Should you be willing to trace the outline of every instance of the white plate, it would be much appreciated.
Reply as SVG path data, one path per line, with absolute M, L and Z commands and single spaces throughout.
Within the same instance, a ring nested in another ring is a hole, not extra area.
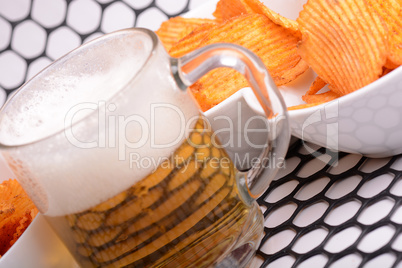
M 402 66 L 389 74 L 359 90 L 333 101 L 318 106 L 305 109 L 289 111 L 290 124 L 292 135 L 307 141 L 329 148 L 346 152 L 363 154 L 372 157 L 384 157 L 402 153 Z M 292 106 L 304 103 L 301 98 L 317 75 L 310 70 L 289 84 L 279 88 L 287 106 Z M 266 5 L 282 15 L 295 19 L 307 0 L 264 0 Z M 206 17 L 211 18 L 216 5 L 217 0 L 212 0 L 200 8 L 188 13 L 186 17 Z M 259 105 L 252 100 L 253 96 L 246 96 L 251 93 L 244 92 L 245 96 L 252 108 L 258 110 Z

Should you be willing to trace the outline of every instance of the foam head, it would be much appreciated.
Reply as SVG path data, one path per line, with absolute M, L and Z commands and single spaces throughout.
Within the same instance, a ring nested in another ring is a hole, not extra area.
M 130 186 L 150 173 L 161 160 L 169 156 L 182 142 L 186 137 L 186 128 L 198 114 L 198 109 L 189 93 L 178 89 L 171 75 L 169 58 L 161 45 L 156 45 L 157 38 L 143 31 L 125 30 L 105 36 L 78 49 L 57 61 L 26 84 L 5 106 L 0 116 L 0 142 L 4 156 L 10 163 L 19 180 L 42 213 L 50 215 L 61 215 L 79 212 L 109 198 Z

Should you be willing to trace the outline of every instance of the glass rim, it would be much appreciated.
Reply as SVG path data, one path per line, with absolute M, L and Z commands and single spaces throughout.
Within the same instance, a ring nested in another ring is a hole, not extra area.
M 143 64 L 136 73 L 133 73 L 129 79 L 124 83 L 121 86 L 114 94 L 104 99 L 105 102 L 112 99 L 125 89 L 129 83 L 135 79 L 149 62 L 160 44 L 158 36 L 152 31 L 145 28 L 133 27 L 129 28 L 123 29 L 108 33 L 93 39 L 71 50 L 62 56 L 53 61 L 52 63 L 45 67 L 22 85 L 10 96 L 0 109 L 0 130 L 1 128 L 1 120 L 5 112 L 9 107 L 11 103 L 18 99 L 21 94 L 30 89 L 30 85 L 34 82 L 39 81 L 46 78 L 48 72 L 58 66 L 62 62 L 78 56 L 87 50 L 92 48 L 96 44 L 108 39 L 112 38 L 114 39 L 121 35 L 137 32 L 142 33 L 148 36 L 152 42 L 152 47 Z M 8 149 L 26 146 L 32 144 L 34 144 L 52 137 L 76 125 L 95 113 L 99 112 L 99 110 L 103 105 L 99 105 L 98 107 L 73 123 L 49 132 L 40 137 L 28 142 L 15 142 L 15 144 L 5 144 L 0 135 L 0 149 Z

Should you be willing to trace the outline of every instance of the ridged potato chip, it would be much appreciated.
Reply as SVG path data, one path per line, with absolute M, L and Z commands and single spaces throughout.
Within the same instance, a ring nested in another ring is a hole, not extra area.
M 302 40 L 298 50 L 301 56 L 324 81 L 328 83 L 331 90 L 341 96 L 350 93 L 367 85 L 379 78 L 382 74 L 384 65 L 388 56 L 387 28 L 371 5 L 367 5 L 367 1 L 363 0 L 308 0 L 300 14 L 297 20 L 302 34 Z
M 380 15 L 387 25 L 388 31 L 389 50 L 388 59 L 389 60 L 386 64 L 386 68 L 394 69 L 402 64 L 402 1 L 394 0 L 384 0 L 380 1 L 376 0 L 368 0 L 369 2 Z
M 284 17 L 270 9 L 261 2 L 258 0 L 242 0 L 256 13 L 261 14 L 266 16 L 275 23 L 295 32 L 297 34 L 299 34 L 299 27 L 297 22 L 288 18 Z
M 278 86 L 287 84 L 303 73 L 310 67 L 319 75 L 301 99 L 308 103 L 288 108 L 291 110 L 311 107 L 337 98 L 364 87 L 402 65 L 402 0 L 308 0 L 296 21 L 284 17 L 270 9 L 259 0 L 219 0 L 213 15 L 215 19 L 190 30 L 183 30 L 179 36 L 183 38 L 178 42 L 171 44 L 170 55 L 178 57 L 205 45 L 220 42 L 234 43 L 250 49 L 261 58 Z M 232 70 L 223 68 L 212 71 L 190 88 L 204 111 L 209 109 L 240 89 L 248 85 L 243 77 Z M 262 21 L 257 15 L 261 15 L 270 21 L 264 26 L 258 25 L 251 20 Z M 328 84 L 329 92 L 317 93 Z M 298 42 L 296 53 L 293 46 Z
M 289 108 L 289 110 L 293 110 L 310 107 L 324 103 L 335 99 L 340 97 L 340 95 L 330 90 L 322 93 L 318 92 L 323 89 L 327 84 L 321 77 L 317 76 L 313 83 L 308 90 L 302 97 L 302 100 L 306 102 L 306 104 L 299 105 L 295 106 Z
M 255 13 L 267 16 L 271 21 L 286 28 L 295 32 L 295 34 L 299 35 L 298 23 L 295 21 L 282 16 L 265 6 L 261 1 L 257 0 L 220 0 L 217 4 L 216 10 L 213 14 L 216 19 L 221 22 L 240 15 L 247 14 L 251 14 Z
M 237 16 L 247 14 L 254 13 L 251 8 L 247 6 L 244 2 L 244 0 L 220 0 L 217 4 L 215 11 L 213 12 L 213 16 L 216 18 L 217 22 L 221 23 L 227 20 Z
M 172 47 L 168 54 L 174 57 L 180 57 L 192 51 L 196 48 L 211 44 L 224 42 L 236 44 L 247 48 L 259 56 L 269 71 L 274 81 L 278 85 L 283 85 L 292 81 L 307 70 L 308 66 L 297 53 L 297 44 L 300 40 L 291 31 L 275 23 L 264 15 L 256 14 L 247 14 L 238 16 L 216 25 L 212 25 L 209 29 L 200 31 L 195 30 L 189 35 L 181 40 Z M 204 111 L 216 105 L 240 89 L 249 85 L 244 78 L 234 70 L 220 68 L 213 71 L 203 77 L 192 86 L 190 88 L 201 105 Z
M 323 87 L 327 85 L 327 84 L 321 77 L 317 76 L 313 83 L 310 87 L 308 91 L 307 91 L 305 95 L 313 95 L 318 93 Z
M 207 23 L 209 24 L 204 24 L 196 28 L 189 34 L 174 44 L 168 51 L 171 56 L 175 56 L 177 57 L 181 56 L 202 46 L 202 43 L 201 43 L 211 30 L 215 28 L 218 25 L 215 23 Z
M 302 99 L 308 104 L 319 103 L 323 103 L 331 101 L 340 97 L 340 95 L 336 93 L 331 91 L 328 91 L 323 93 L 317 94 L 307 95 L 307 94 L 302 96 Z
M 215 21 L 211 19 L 195 18 L 174 17 L 163 22 L 160 27 L 156 32 L 162 43 L 167 51 L 171 48 L 173 44 L 174 44 L 187 35 L 191 33 L 194 29 L 203 24 L 209 23 L 213 23 Z
M 0 184 L 0 256 L 5 254 L 8 249 L 12 246 L 23 233 L 38 213 L 37 209 L 27 195 L 18 182 L 10 179 Z
M 384 76 L 393 71 L 394 69 L 395 68 L 390 68 L 392 69 L 385 67 L 384 66 L 382 76 Z

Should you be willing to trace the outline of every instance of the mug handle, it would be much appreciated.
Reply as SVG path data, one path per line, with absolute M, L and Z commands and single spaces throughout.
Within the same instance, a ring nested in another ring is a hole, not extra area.
M 213 69 L 220 67 L 229 67 L 241 73 L 247 79 L 267 118 L 267 128 L 268 132 L 266 145 L 259 157 L 259 161 L 247 172 L 239 172 L 237 180 L 244 197 L 251 202 L 255 200 L 265 192 L 274 178 L 281 165 L 283 165 L 284 158 L 288 149 L 290 138 L 290 132 L 288 114 L 284 101 L 267 69 L 259 57 L 246 48 L 233 44 L 223 43 L 209 45 L 194 51 L 180 58 L 171 58 L 171 64 L 172 72 L 177 84 L 183 90 L 187 90 L 187 87 L 191 85 L 204 75 Z M 270 166 L 269 163 L 276 163 Z

